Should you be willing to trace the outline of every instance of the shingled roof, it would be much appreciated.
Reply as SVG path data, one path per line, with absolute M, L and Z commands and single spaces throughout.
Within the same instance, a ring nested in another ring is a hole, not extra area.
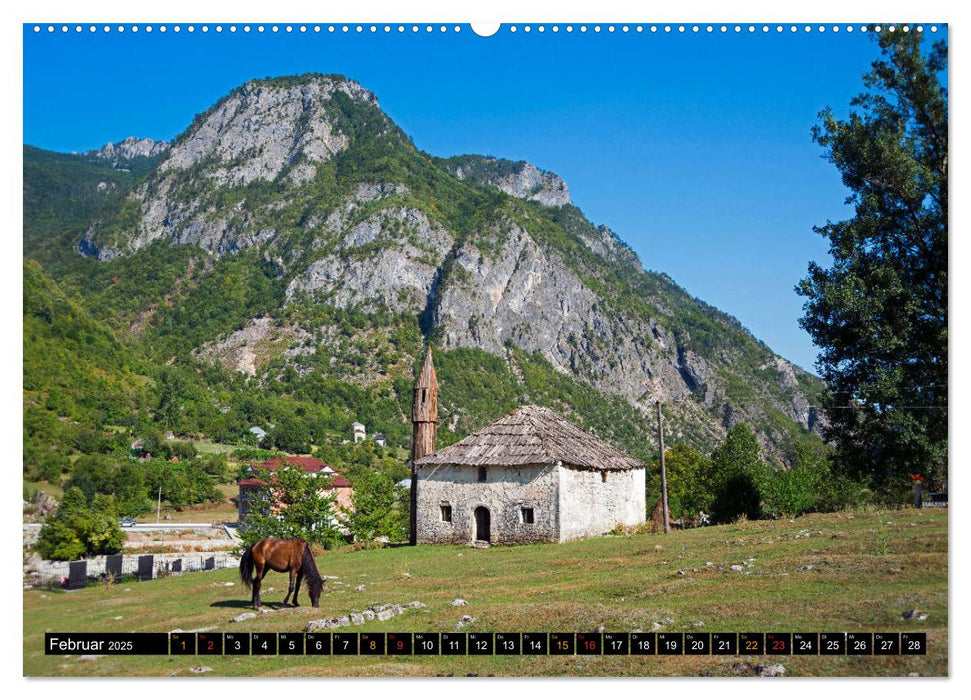
M 571 424 L 546 407 L 525 405 L 483 429 L 450 446 L 417 460 L 417 467 L 448 464 L 467 466 L 516 466 L 562 462 L 566 466 L 589 469 L 622 470 L 644 467 L 642 462 L 615 449 L 601 440 Z

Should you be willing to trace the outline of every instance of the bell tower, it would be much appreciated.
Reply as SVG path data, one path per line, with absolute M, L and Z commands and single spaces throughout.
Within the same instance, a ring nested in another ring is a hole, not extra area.
M 413 440 L 411 454 L 411 495 L 410 542 L 413 545 L 417 544 L 417 495 L 418 485 L 416 461 L 435 450 L 438 418 L 438 396 L 439 388 L 432 358 L 431 347 L 429 346 L 425 360 L 414 385 L 412 414 L 413 428 Z

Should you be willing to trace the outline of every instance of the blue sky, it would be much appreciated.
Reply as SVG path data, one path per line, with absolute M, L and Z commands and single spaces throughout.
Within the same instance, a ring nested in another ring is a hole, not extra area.
M 827 105 L 844 114 L 851 98 L 862 90 L 861 76 L 879 53 L 874 41 L 859 32 L 786 32 L 642 33 L 502 31 L 490 38 L 477 37 L 464 25 L 461 32 L 358 33 L 218 33 L 74 32 L 24 32 L 24 143 L 58 151 L 83 151 L 131 135 L 170 139 L 186 128 L 194 116 L 238 84 L 253 78 L 315 71 L 348 75 L 374 92 L 386 112 L 427 152 L 443 156 L 474 152 L 527 160 L 566 179 L 574 201 L 594 223 L 607 225 L 636 250 L 646 268 L 667 273 L 692 294 L 728 312 L 782 356 L 811 371 L 817 352 L 797 324 L 803 301 L 792 291 L 811 260 L 827 262 L 827 244 L 811 227 L 850 215 L 838 174 L 809 136 L 818 112 Z

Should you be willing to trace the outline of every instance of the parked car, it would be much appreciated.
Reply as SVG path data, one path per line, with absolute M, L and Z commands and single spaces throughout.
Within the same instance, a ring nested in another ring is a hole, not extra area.
M 131 518 L 126 518 L 119 519 L 119 523 L 121 527 L 132 527 L 138 524 Z

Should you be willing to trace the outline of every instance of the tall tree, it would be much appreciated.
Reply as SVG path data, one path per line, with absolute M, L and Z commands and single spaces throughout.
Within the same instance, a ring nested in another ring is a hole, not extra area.
M 669 504 L 671 516 L 676 519 L 697 517 L 700 511 L 709 511 L 712 496 L 706 480 L 710 475 L 711 469 L 710 460 L 686 444 L 678 444 L 666 450 L 665 455 Z M 661 493 L 660 474 L 660 459 L 658 458 L 654 463 L 647 480 L 647 500 L 649 508 L 653 508 Z
M 853 99 L 848 119 L 839 119 L 827 108 L 811 134 L 840 172 L 854 210 L 854 217 L 814 229 L 829 239 L 833 265 L 827 270 L 811 262 L 808 276 L 795 289 L 807 299 L 800 323 L 822 350 L 816 365 L 830 388 L 828 438 L 836 444 L 835 465 L 844 473 L 865 477 L 880 485 L 914 471 L 944 480 L 947 472 L 947 297 L 948 95 L 941 79 L 947 67 L 947 47 L 943 41 L 927 47 L 920 33 L 898 29 L 877 34 L 882 56 L 862 78 L 867 91 Z
M 354 481 L 353 510 L 347 513 L 347 523 L 351 532 L 361 541 L 372 541 L 380 537 L 386 537 L 393 541 L 400 541 L 407 538 L 407 533 L 396 510 L 395 483 L 391 473 L 371 470 L 363 471 Z
M 723 442 L 712 453 L 707 480 L 712 520 L 717 523 L 731 522 L 743 515 L 750 519 L 759 519 L 762 515 L 762 495 L 771 476 L 769 467 L 763 461 L 758 440 L 747 424 L 739 423 L 730 428 Z

